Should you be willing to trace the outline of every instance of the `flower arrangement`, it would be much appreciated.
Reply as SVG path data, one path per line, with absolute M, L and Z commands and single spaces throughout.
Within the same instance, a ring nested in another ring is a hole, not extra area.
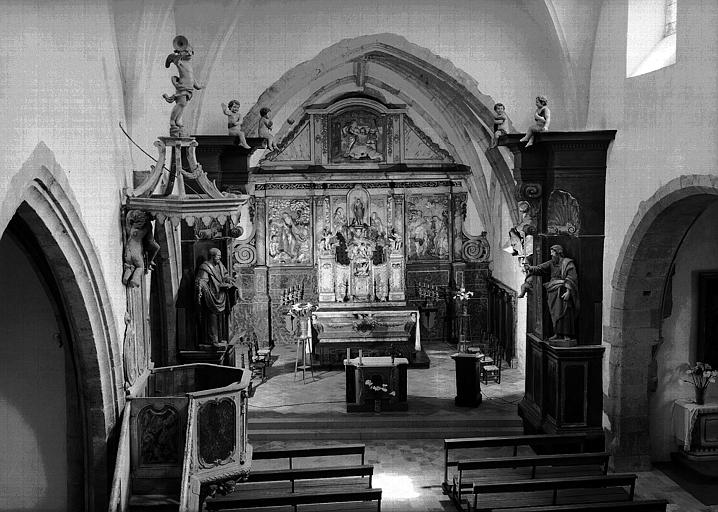
M 700 362 L 696 362 L 695 366 L 690 366 L 686 371 L 687 374 L 691 376 L 691 380 L 683 379 L 683 381 L 693 385 L 695 389 L 696 403 L 699 404 L 703 404 L 705 391 L 709 384 L 716 382 L 716 376 L 718 376 L 718 370 L 713 370 L 710 364 Z
M 299 302 L 291 306 L 289 313 L 294 317 L 307 317 L 313 312 L 319 309 L 319 307 L 309 302 Z
M 473 295 L 473 292 L 469 291 L 466 291 L 464 287 L 462 287 L 458 290 L 457 290 L 453 298 L 456 300 L 462 301 L 466 301 L 470 299 Z
M 397 392 L 393 391 L 388 391 L 388 387 L 386 383 L 379 384 L 375 384 L 370 378 L 365 381 L 365 386 L 372 391 L 379 393 L 384 393 L 391 396 L 395 396 Z

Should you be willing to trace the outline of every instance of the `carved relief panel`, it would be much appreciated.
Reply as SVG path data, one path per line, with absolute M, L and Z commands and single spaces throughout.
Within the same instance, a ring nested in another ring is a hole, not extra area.
M 268 265 L 273 266 L 304 265 L 312 265 L 312 257 L 311 204 L 309 200 L 299 199 L 269 198 L 267 202 L 267 245 Z
M 331 163 L 381 162 L 386 162 L 385 150 L 386 146 L 385 137 L 385 117 L 366 109 L 352 109 L 336 115 L 331 118 Z
M 408 196 L 406 206 L 406 253 L 409 261 L 442 260 L 449 260 L 449 201 L 448 194 L 436 195 L 416 195 Z

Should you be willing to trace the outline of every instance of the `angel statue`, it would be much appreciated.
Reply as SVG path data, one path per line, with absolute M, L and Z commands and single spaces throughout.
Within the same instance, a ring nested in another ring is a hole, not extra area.
M 169 103 L 175 103 L 170 115 L 170 137 L 177 137 L 188 136 L 188 133 L 183 128 L 183 123 L 182 116 L 185 108 L 192 97 L 194 90 L 199 90 L 205 87 L 198 83 L 195 79 L 192 65 L 190 61 L 194 52 L 189 44 L 188 40 L 183 36 L 178 36 L 173 40 L 174 52 L 168 55 L 165 62 L 165 67 L 169 68 L 170 64 L 174 64 L 177 68 L 179 76 L 170 77 L 175 89 L 174 95 L 163 94 L 163 98 Z

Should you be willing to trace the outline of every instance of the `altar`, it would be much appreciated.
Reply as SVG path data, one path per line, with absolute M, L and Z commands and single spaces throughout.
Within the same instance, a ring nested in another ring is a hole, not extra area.
M 489 249 L 485 234 L 471 235 L 464 227 L 467 213 L 469 168 L 455 160 L 412 121 L 404 105 L 386 104 L 371 98 L 351 97 L 326 104 L 305 106 L 294 125 L 281 135 L 280 148 L 267 154 L 248 175 L 247 189 L 252 200 L 241 217 L 247 226 L 242 236 L 231 240 L 231 265 L 237 281 L 238 301 L 230 319 L 235 333 L 254 332 L 260 340 L 277 344 L 295 344 L 298 331 L 291 307 L 304 302 L 318 307 L 312 318 L 314 355 L 321 366 L 341 366 L 349 348 L 353 358 L 360 348 L 366 356 L 403 356 L 411 367 L 428 367 L 429 361 L 421 346 L 422 341 L 447 341 L 453 338 L 451 302 L 452 292 L 462 283 L 477 293 L 469 306 L 473 317 L 485 319 L 485 279 L 488 273 Z M 431 312 L 422 290 L 432 290 Z
M 343 364 L 346 354 L 358 355 L 360 351 L 366 356 L 372 357 L 381 356 L 393 356 L 406 358 L 408 364 L 414 367 L 428 364 L 428 359 L 422 349 L 421 344 L 420 324 L 418 320 L 419 310 L 403 308 L 372 307 L 368 305 L 358 308 L 356 304 L 339 304 L 321 308 L 314 313 L 314 325 L 318 339 L 313 351 L 321 366 L 335 366 Z
M 684 400 L 675 400 L 673 408 L 673 432 L 676 445 L 678 449 L 677 457 L 679 462 L 702 474 L 715 477 L 718 473 L 718 404 L 697 404 Z
M 385 357 L 370 357 L 360 356 L 355 358 L 349 358 L 344 360 L 346 380 L 346 392 L 347 412 L 372 411 L 376 412 L 387 411 L 408 411 L 407 396 L 407 369 L 409 361 L 405 358 Z

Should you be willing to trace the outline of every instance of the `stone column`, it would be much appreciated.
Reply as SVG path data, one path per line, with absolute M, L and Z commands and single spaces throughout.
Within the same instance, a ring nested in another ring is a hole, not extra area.
M 264 197 L 257 197 L 255 205 L 255 214 L 254 221 L 256 228 L 256 237 L 255 239 L 257 264 L 254 269 L 254 281 L 255 293 L 254 300 L 255 332 L 261 342 L 266 341 L 269 343 L 271 339 L 271 324 L 268 289 L 268 268 L 266 264 L 266 203 Z
M 391 203 L 394 205 L 391 207 L 393 219 L 388 219 L 389 222 L 393 222 L 392 226 L 395 232 L 395 236 L 398 243 L 392 249 L 389 259 L 389 301 L 406 301 L 406 265 L 404 235 L 404 195 L 399 194 L 391 196 Z

